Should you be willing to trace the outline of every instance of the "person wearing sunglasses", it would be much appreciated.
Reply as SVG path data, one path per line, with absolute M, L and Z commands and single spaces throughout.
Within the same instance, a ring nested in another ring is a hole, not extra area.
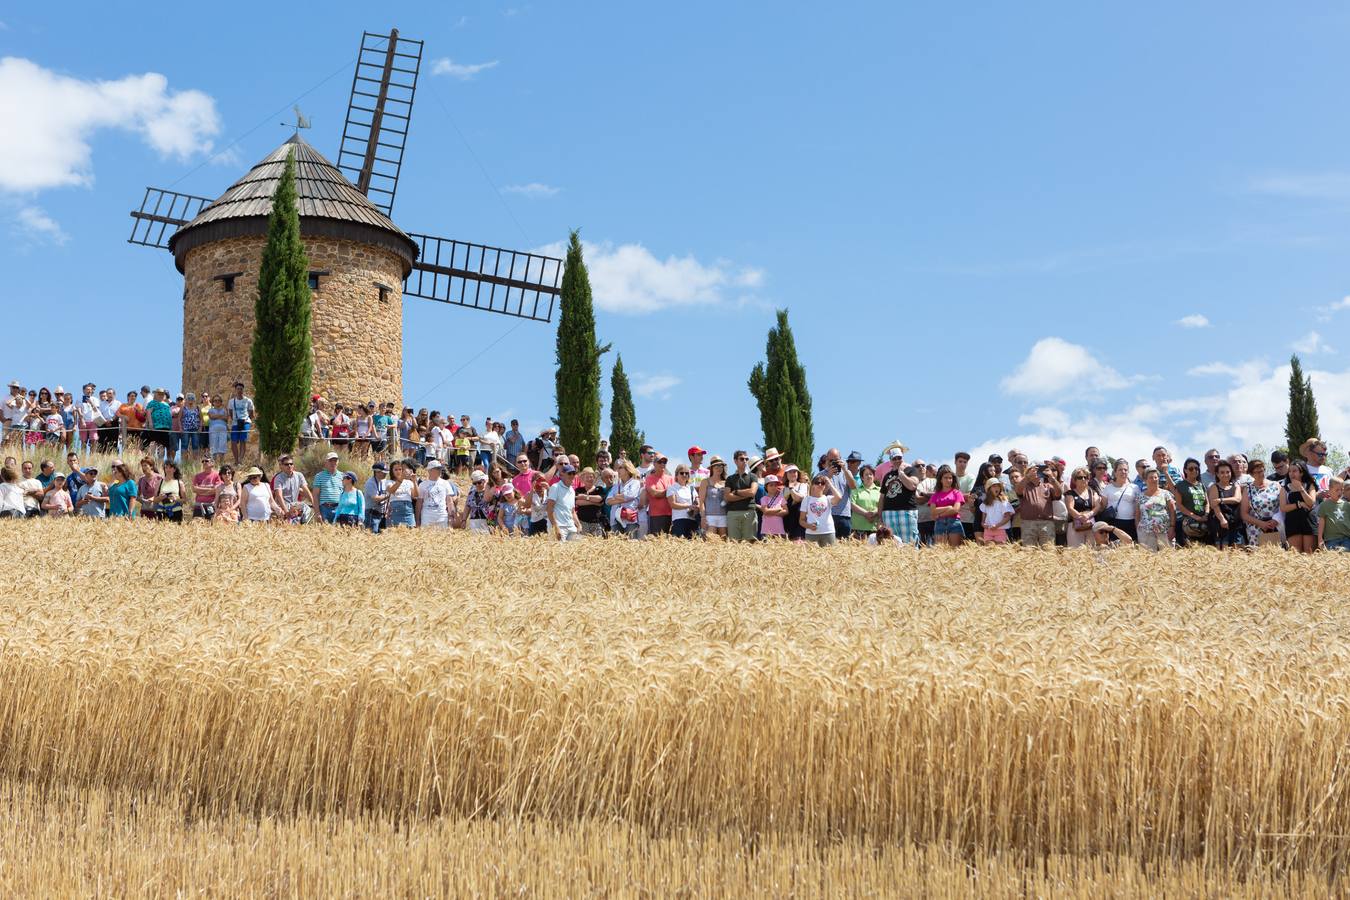
M 1318 437 L 1311 437 L 1300 445 L 1299 451 L 1305 462 L 1310 483 L 1316 490 L 1316 500 L 1319 502 L 1329 497 L 1329 481 L 1333 474 L 1331 467 L 1327 465 L 1328 451 L 1327 444 Z

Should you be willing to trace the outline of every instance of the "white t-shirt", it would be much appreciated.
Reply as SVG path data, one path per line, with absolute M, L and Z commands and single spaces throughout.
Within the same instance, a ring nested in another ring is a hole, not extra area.
M 564 479 L 551 486 L 548 490 L 547 497 L 554 502 L 553 516 L 560 532 L 575 531 L 576 527 L 573 512 L 575 504 L 575 491 L 564 476 Z
M 40 509 L 40 499 L 29 495 L 30 491 L 42 491 L 42 483 L 36 478 L 30 478 L 17 482 L 17 486 L 24 494 L 24 501 L 28 510 L 36 510 Z
M 1115 505 L 1117 518 L 1131 520 L 1135 518 L 1138 495 L 1138 488 L 1128 479 L 1123 487 L 1118 486 L 1113 482 L 1102 485 L 1101 491 L 1106 500 L 1107 509 Z
M 984 516 L 984 521 L 989 528 L 998 528 L 1000 523 L 1007 514 L 1013 512 L 1013 507 L 1009 501 L 1005 499 L 989 503 L 980 503 L 980 509 Z M 1007 524 L 1001 527 L 1006 528 Z
M 481 449 L 492 451 L 494 455 L 502 447 L 503 442 L 500 434 L 493 430 L 484 433 L 479 439 Z
M 877 535 L 874 533 L 869 535 L 866 542 L 871 545 L 878 545 Z M 892 543 L 896 545 L 903 545 L 903 542 L 899 538 L 892 534 L 888 543 Z
M 390 494 L 390 501 L 412 501 L 413 481 L 405 477 L 395 486 Z M 388 479 L 388 483 L 392 486 L 392 479 Z
M 691 483 L 681 486 L 677 484 L 668 489 L 667 499 L 678 499 L 681 503 L 692 504 L 698 495 L 695 488 Z M 677 521 L 691 518 L 691 511 L 687 508 L 683 509 L 675 507 L 672 503 L 672 521 Z
M 26 510 L 23 491 L 19 483 L 0 483 L 0 512 L 8 512 L 24 514 Z
M 7 418 L 13 428 L 20 428 L 27 417 L 27 407 L 26 400 L 21 397 L 16 398 L 11 398 L 6 401 L 5 412 Z
M 419 485 L 419 494 L 422 502 L 420 526 L 448 523 L 449 517 L 448 507 L 451 500 L 458 492 L 456 486 L 446 478 L 422 480 Z
M 817 535 L 834 534 L 835 530 L 831 507 L 830 498 L 825 496 L 814 497 L 809 495 L 801 504 L 801 509 L 806 512 L 808 525 L 806 535 Z M 814 530 L 808 526 L 812 523 L 816 524 Z
M 268 485 L 261 482 L 255 484 L 246 481 L 240 488 L 243 500 L 244 518 L 249 521 L 267 521 L 272 515 L 271 491 Z

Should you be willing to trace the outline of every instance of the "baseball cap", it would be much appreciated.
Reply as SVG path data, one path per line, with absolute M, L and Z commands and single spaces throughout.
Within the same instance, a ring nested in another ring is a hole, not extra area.
M 437 459 L 431 459 L 427 464 L 427 469 L 440 469 L 443 467 L 441 461 Z
M 706 454 L 706 450 L 696 444 L 688 448 L 687 455 Z
M 889 454 L 889 458 L 893 460 L 903 458 L 903 451 L 898 448 L 893 448 Z
M 776 475 L 770 475 L 767 476 L 764 480 L 765 485 L 772 484 L 777 484 L 781 482 L 781 479 Z
M 471 477 L 471 481 L 477 482 L 488 481 L 488 476 L 483 471 L 474 471 Z
M 387 467 L 385 463 L 381 462 L 376 462 L 372 467 L 372 471 L 387 471 Z
M 326 462 L 327 461 L 337 460 L 341 457 L 335 452 L 329 452 L 325 457 Z
M 845 462 L 859 461 L 863 461 L 864 458 L 859 450 L 852 450 L 848 455 Z

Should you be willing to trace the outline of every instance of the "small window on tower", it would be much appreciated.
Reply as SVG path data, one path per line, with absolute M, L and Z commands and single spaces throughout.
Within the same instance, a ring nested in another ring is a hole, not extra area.
M 240 272 L 232 272 L 230 273 L 224 273 L 213 276 L 213 280 L 217 280 L 221 282 L 223 292 L 234 292 L 235 279 L 244 273 Z
M 380 303 L 387 303 L 392 289 L 389 285 L 377 282 L 375 285 L 378 290 L 378 298 Z
M 320 288 L 320 278 L 331 274 L 331 270 L 311 270 L 308 274 L 308 283 L 311 291 L 318 291 Z

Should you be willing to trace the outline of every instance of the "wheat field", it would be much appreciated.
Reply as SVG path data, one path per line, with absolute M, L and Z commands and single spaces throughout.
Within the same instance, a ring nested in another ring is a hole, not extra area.
M 1019 551 L 604 542 L 570 544 L 412 531 L 375 537 L 325 528 L 222 528 L 114 521 L 0 522 L 9 565 L 0 626 L 0 887 L 8 895 L 456 896 L 705 894 L 1007 896 L 1340 894 L 1350 833 L 1350 615 L 1345 606 L 1350 561 L 1338 555 Z

